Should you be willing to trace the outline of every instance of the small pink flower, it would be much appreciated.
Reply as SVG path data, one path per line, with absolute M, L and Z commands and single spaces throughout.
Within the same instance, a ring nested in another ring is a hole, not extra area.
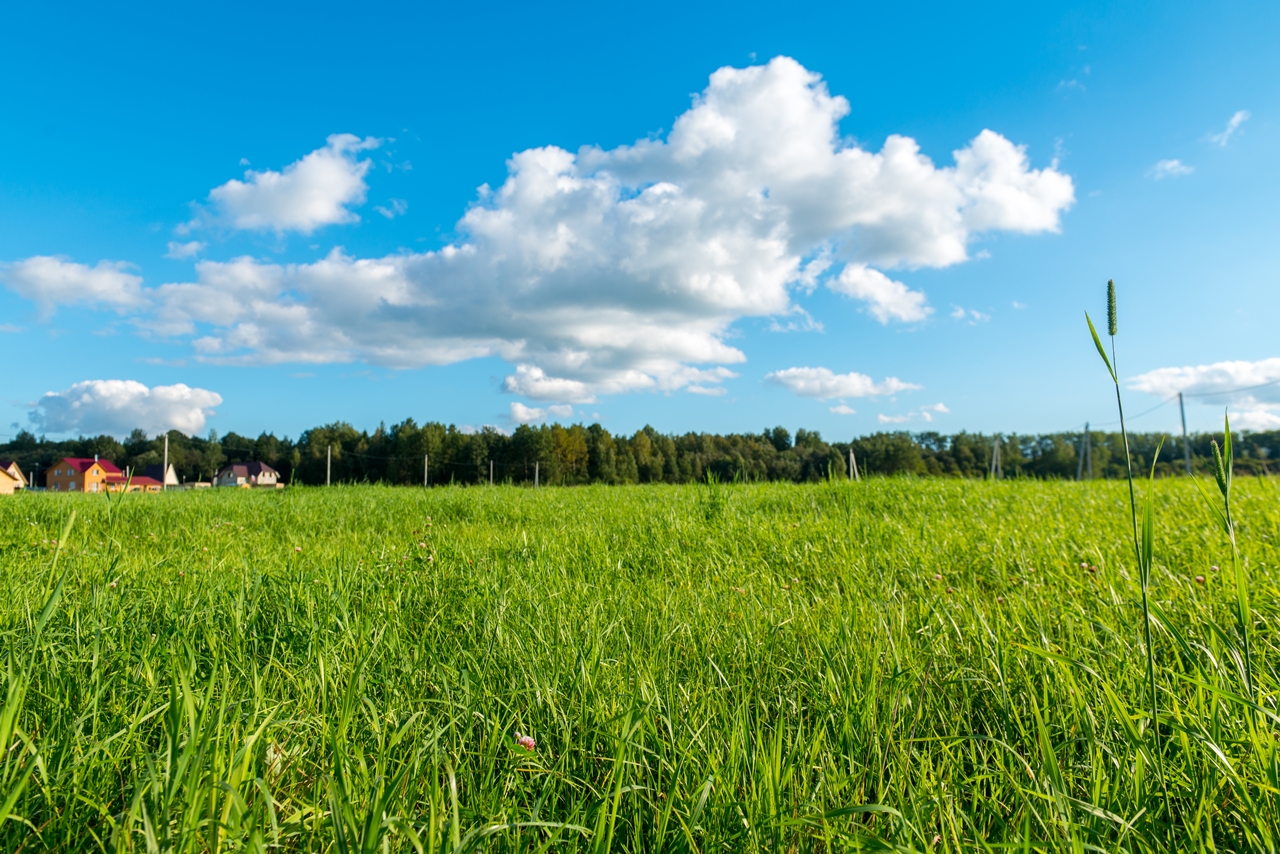
M 418 543 L 419 548 L 425 548 L 426 546 L 427 545 L 423 542 L 419 542 L 421 543 Z
M 954 588 L 949 586 L 946 590 L 946 594 L 950 594 L 954 593 Z
M 1005 600 L 1003 596 L 998 596 L 996 600 L 998 604 L 1003 604 Z
M 179 573 L 179 577 L 185 577 L 185 571 L 180 571 Z
M 1086 569 L 1086 571 L 1089 567 L 1089 564 L 1083 561 L 1080 565 L 1081 569 Z
M 1196 575 L 1195 578 L 1196 583 L 1201 585 L 1205 584 L 1205 577 L 1202 575 Z
M 536 744 L 534 739 L 528 735 L 522 735 L 518 730 L 515 734 L 515 739 L 517 744 L 527 750 L 532 752 L 535 748 Z
M 112 588 L 116 588 L 117 586 L 117 581 L 113 581 L 115 580 L 109 582 L 109 587 Z
M 202 550 L 204 552 L 208 552 L 208 548 L 207 547 L 203 547 Z
M 295 546 L 294 550 L 299 553 L 302 552 L 302 548 L 299 546 Z
M 1215 572 L 1219 571 L 1219 567 L 1216 565 L 1211 565 L 1211 568 L 1210 566 L 1211 571 Z
M 1088 571 L 1092 574 L 1096 574 L 1097 572 L 1097 567 L 1092 565 L 1088 567 Z
M 942 581 L 943 577 L 940 573 L 934 575 L 934 580 L 939 582 Z

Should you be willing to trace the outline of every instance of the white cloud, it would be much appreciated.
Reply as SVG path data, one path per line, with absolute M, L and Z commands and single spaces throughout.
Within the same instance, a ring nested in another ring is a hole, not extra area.
M 174 428 L 190 435 L 203 430 L 207 417 L 213 414 L 212 408 L 222 403 L 222 397 L 215 392 L 180 384 L 150 387 L 134 380 L 90 380 L 77 383 L 63 391 L 45 393 L 28 416 L 32 423 L 42 432 L 82 434 L 108 433 L 117 436 L 127 435 L 133 429 L 140 428 L 153 435 Z
M 0 279 L 15 293 L 38 304 L 43 315 L 50 316 L 57 305 L 83 304 L 110 307 L 119 311 L 142 308 L 148 301 L 141 288 L 142 278 L 126 271 L 131 266 L 125 262 L 103 260 L 93 267 L 72 262 L 62 257 L 34 256 L 17 262 L 0 264 Z
M 5 323 L 0 325 L 0 333 L 10 334 L 24 332 L 24 328 L 13 324 Z
M 333 134 L 328 137 L 326 146 L 311 152 L 280 171 L 246 171 L 244 181 L 233 179 L 209 192 L 210 210 L 204 211 L 179 231 L 203 226 L 219 225 L 242 230 L 310 233 L 325 225 L 354 222 L 360 218 L 346 207 L 365 202 L 367 187 L 364 179 L 372 162 L 356 158 L 359 152 L 379 147 L 381 140 L 370 137 L 363 140 L 351 134 Z
M 912 414 L 900 415 L 887 415 L 882 413 L 877 415 L 877 421 L 881 424 L 898 424 L 905 423 L 911 420 Z
M 1027 308 L 1027 305 L 1015 300 L 1011 304 L 1014 309 L 1022 310 Z
M 842 137 L 838 123 L 851 109 L 844 98 L 830 95 L 820 76 L 782 56 L 760 67 L 719 69 L 666 137 L 611 149 L 543 147 L 515 153 L 501 188 L 485 188 L 456 226 L 459 241 L 436 251 L 360 259 L 335 251 L 313 264 L 275 265 L 247 259 L 197 264 L 197 281 L 163 285 L 150 329 L 190 337 L 201 359 L 233 363 L 360 361 L 407 368 L 495 355 L 517 366 L 504 389 L 537 400 L 577 403 L 625 390 L 713 389 L 745 355 L 727 342 L 733 323 L 748 317 L 786 317 L 796 309 L 791 296 L 826 281 L 834 290 L 868 301 L 870 314 L 882 322 L 921 320 L 930 312 L 924 296 L 881 272 L 893 268 L 945 267 L 968 260 L 971 241 L 987 231 L 1052 232 L 1075 197 L 1071 178 L 1053 168 L 1031 169 L 1024 149 L 988 129 L 954 152 L 955 166 L 937 167 L 907 136 L 890 136 L 878 151 L 865 150 Z M 216 218 L 235 227 L 302 231 L 355 217 L 344 205 L 364 199 L 367 164 L 354 154 L 376 142 L 332 136 L 330 145 L 279 173 L 252 173 L 211 193 Z
M 185 259 L 193 257 L 201 252 L 207 247 L 206 243 L 198 241 L 192 241 L 184 243 L 175 241 L 170 241 L 167 245 L 167 251 L 164 257 L 174 259 Z
M 1188 175 L 1194 172 L 1194 167 L 1187 165 L 1176 159 L 1168 159 L 1159 161 L 1148 170 L 1147 176 L 1155 180 L 1161 180 L 1168 177 L 1175 177 Z
M 1211 135 L 1209 139 L 1213 142 L 1222 147 L 1226 146 L 1231 138 L 1241 126 L 1246 121 L 1252 116 L 1248 110 L 1240 110 L 1233 114 L 1229 120 L 1224 130 L 1220 133 Z
M 892 319 L 906 322 L 923 320 L 934 310 L 926 304 L 926 297 L 923 293 L 910 290 L 905 284 L 891 279 L 881 272 L 864 265 L 849 263 L 838 277 L 828 280 L 828 286 L 831 290 L 866 301 L 871 314 L 884 325 Z
M 856 414 L 856 410 L 844 404 L 840 404 L 829 408 L 829 411 L 834 414 L 843 415 L 852 415 Z
M 547 412 L 544 408 L 529 407 L 517 401 L 510 402 L 510 417 L 513 422 L 517 424 L 526 424 L 540 422 L 546 418 Z
M 1218 407 L 1229 406 L 1233 427 L 1252 430 L 1267 430 L 1280 428 L 1280 357 L 1255 361 L 1225 361 L 1206 365 L 1160 368 L 1129 379 L 1129 388 L 1168 398 L 1180 392 L 1193 397 L 1189 402 L 1198 402 Z
M 932 422 L 934 419 L 934 414 L 949 414 L 950 410 L 944 403 L 940 402 L 935 404 L 922 406 L 919 415 L 927 422 Z
M 393 219 L 397 216 L 403 215 L 408 210 L 408 202 L 402 199 L 393 198 L 389 200 L 389 206 L 375 206 L 374 210 L 388 219 Z
M 974 309 L 969 309 L 959 306 L 954 305 L 950 315 L 953 319 L 963 320 L 967 319 L 970 325 L 974 325 L 980 322 L 985 322 L 990 320 L 990 315 Z
M 547 377 L 543 370 L 535 366 L 521 364 L 517 366 L 515 373 L 506 377 L 503 384 L 504 391 L 538 400 L 557 400 L 584 403 L 594 402 L 595 398 L 584 383 L 560 378 Z
M 565 419 L 572 417 L 574 411 L 572 405 L 553 405 L 546 407 L 549 414 L 558 418 Z
M 798 395 L 823 400 L 835 398 L 852 398 L 893 394 L 901 391 L 919 389 L 918 385 L 904 382 L 895 377 L 890 377 L 877 384 L 869 376 L 854 372 L 837 374 L 824 367 L 794 367 L 766 374 L 765 380 L 786 387 Z

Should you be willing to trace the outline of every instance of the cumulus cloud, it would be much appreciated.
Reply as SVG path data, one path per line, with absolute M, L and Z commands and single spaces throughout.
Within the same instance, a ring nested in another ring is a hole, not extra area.
M 549 415 L 558 419 L 567 419 L 572 417 L 574 411 L 572 405 L 552 405 L 544 408 L 527 406 L 516 401 L 510 403 L 510 419 L 516 424 L 522 424 L 539 423 L 546 420 Z
M 796 309 L 791 296 L 822 284 L 866 303 L 871 316 L 884 323 L 919 321 L 930 314 L 926 298 L 882 271 L 946 266 L 968 260 L 971 241 L 987 231 L 1054 232 L 1074 199 L 1072 180 L 1053 166 L 1032 170 L 1024 149 L 987 129 L 954 153 L 954 165 L 937 167 L 909 137 L 891 135 L 877 152 L 848 142 L 837 123 L 851 111 L 847 99 L 830 94 L 820 76 L 781 56 L 760 67 L 719 69 L 666 137 L 605 150 L 588 146 L 574 152 L 551 146 L 514 153 L 506 180 L 496 191 L 486 186 L 455 228 L 460 240 L 437 251 L 357 259 L 337 250 L 312 264 L 276 265 L 249 259 L 198 263 L 196 281 L 163 285 L 150 329 L 191 336 L 200 359 L 242 364 L 357 360 L 406 368 L 495 355 L 517 366 L 503 388 L 536 401 L 587 403 L 598 395 L 633 390 L 714 390 L 746 356 L 728 342 L 732 324 L 747 317 L 789 317 Z M 366 163 L 354 155 L 377 142 L 344 135 L 280 173 L 249 173 L 210 194 L 217 216 L 235 227 L 302 231 L 355 217 L 344 206 L 363 199 Z
M 325 145 L 279 171 L 245 171 L 245 181 L 233 179 L 209 192 L 208 207 L 180 231 L 214 224 L 241 230 L 311 233 L 324 225 L 354 222 L 360 218 L 347 207 L 365 202 L 367 184 L 364 180 L 372 161 L 357 159 L 360 152 L 378 147 L 382 141 L 371 137 L 363 139 L 350 134 L 335 134 L 328 137 Z
M 46 393 L 35 405 L 29 416 L 31 423 L 42 432 L 84 434 L 105 433 L 122 437 L 138 427 L 153 435 L 174 428 L 190 435 L 203 430 L 207 418 L 223 400 L 216 392 L 180 384 L 150 387 L 134 380 L 91 380 L 77 383 L 62 391 Z
M 893 320 L 912 321 L 924 320 L 934 309 L 926 305 L 926 297 L 923 293 L 910 290 L 905 284 L 891 279 L 883 273 L 864 265 L 851 263 L 846 266 L 839 276 L 829 281 L 828 285 L 832 290 L 863 300 L 871 313 L 883 325 Z
M 877 415 L 877 421 L 881 424 L 900 424 L 909 422 L 912 418 L 912 414 L 898 415 L 887 415 L 882 413 Z
M 1161 368 L 1140 375 L 1129 380 L 1129 388 L 1166 398 L 1181 392 L 1203 403 L 1219 407 L 1230 406 L 1233 427 L 1254 430 L 1280 429 L 1280 357 L 1253 361 L 1225 361 L 1205 365 Z
M 1222 132 L 1209 136 L 1210 140 L 1221 147 L 1225 147 L 1244 122 L 1248 120 L 1251 116 L 1250 112 L 1246 110 L 1240 110 L 1233 114 Z
M 1168 159 L 1159 161 L 1149 169 L 1147 175 L 1154 180 L 1160 180 L 1170 177 L 1176 177 L 1188 175 L 1194 172 L 1194 167 L 1187 165 L 1176 159 Z
M 830 407 L 829 411 L 834 414 L 843 415 L 852 415 L 856 414 L 856 410 L 844 404 L 840 404 L 835 406 Z
M 73 262 L 63 257 L 35 256 L 20 261 L 0 265 L 0 278 L 12 292 L 39 304 L 43 316 L 51 316 L 56 306 L 78 304 L 107 307 L 121 311 L 141 308 L 149 302 L 141 287 L 143 278 L 127 271 L 131 265 L 124 262 L 103 260 L 93 267 Z
M 879 383 L 874 382 L 871 377 L 858 373 L 837 374 L 825 367 L 794 367 L 766 374 L 765 381 L 784 386 L 798 395 L 823 400 L 838 398 L 851 398 L 892 394 L 902 391 L 920 389 L 918 385 L 901 381 L 895 377 L 890 377 Z

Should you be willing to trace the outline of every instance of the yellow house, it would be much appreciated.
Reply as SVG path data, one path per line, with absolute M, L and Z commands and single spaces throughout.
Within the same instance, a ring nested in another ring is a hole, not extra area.
M 15 491 L 23 489 L 28 485 L 27 480 L 15 460 L 0 460 L 0 494 L 14 494 Z
M 122 473 L 112 462 L 95 458 L 91 459 L 87 458 L 64 458 L 46 473 L 46 482 L 48 490 L 52 492 L 98 492 L 107 491 L 107 482 L 111 476 L 122 477 Z

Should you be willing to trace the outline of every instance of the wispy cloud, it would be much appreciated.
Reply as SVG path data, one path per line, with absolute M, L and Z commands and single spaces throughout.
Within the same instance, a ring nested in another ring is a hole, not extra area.
M 1224 130 L 1221 132 L 1210 136 L 1208 140 L 1224 148 L 1228 143 L 1233 135 L 1240 129 L 1241 125 L 1251 117 L 1250 111 L 1245 110 L 1239 110 L 1231 116 Z
M 373 209 L 386 218 L 390 220 L 407 212 L 408 206 L 407 200 L 393 198 L 389 200 L 388 206 L 377 205 Z
M 856 410 L 844 404 L 840 404 L 835 406 L 830 407 L 829 411 L 834 414 L 843 415 L 852 415 L 856 414 Z
M 206 248 L 207 244 L 199 241 L 182 242 L 174 241 L 170 241 L 167 245 L 167 251 L 163 257 L 180 260 L 187 259 L 193 257 L 201 252 Z
M 1165 178 L 1189 175 L 1194 171 L 1194 167 L 1185 164 L 1178 159 L 1166 159 L 1159 161 L 1148 170 L 1147 176 L 1155 180 L 1161 180 Z
M 851 398 L 886 395 L 921 388 L 915 384 L 904 382 L 895 377 L 889 377 L 878 384 L 869 376 L 855 372 L 837 374 L 825 367 L 794 367 L 766 374 L 765 381 L 784 386 L 800 396 L 824 400 L 838 398 Z

